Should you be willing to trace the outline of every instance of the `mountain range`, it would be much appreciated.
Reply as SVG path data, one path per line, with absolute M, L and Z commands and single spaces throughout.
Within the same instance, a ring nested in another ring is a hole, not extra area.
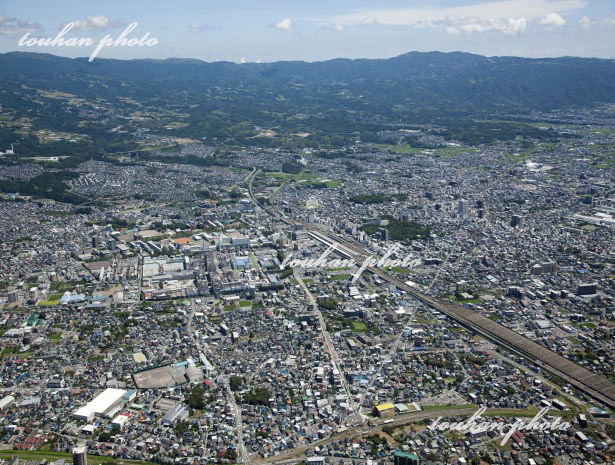
M 569 57 L 535 59 L 512 57 L 486 57 L 467 53 L 413 52 L 387 59 L 337 59 L 319 62 L 284 61 L 269 63 L 256 63 L 206 62 L 192 59 L 136 60 L 97 59 L 90 63 L 86 58 L 71 59 L 52 55 L 22 52 L 0 53 L 0 81 L 14 81 L 39 88 L 81 93 L 85 92 L 80 83 L 84 80 L 103 80 L 108 85 L 115 82 L 146 83 L 146 87 L 192 91 L 204 85 L 286 85 L 290 84 L 344 86 L 360 89 L 369 85 L 386 93 L 387 89 L 403 99 L 426 102 L 431 98 L 435 101 L 449 101 L 452 105 L 468 103 L 490 107 L 503 105 L 520 106 L 532 109 L 548 109 L 615 101 L 615 60 L 593 59 Z M 131 87 L 112 89 L 91 88 L 86 94 L 114 92 L 118 95 L 132 96 Z

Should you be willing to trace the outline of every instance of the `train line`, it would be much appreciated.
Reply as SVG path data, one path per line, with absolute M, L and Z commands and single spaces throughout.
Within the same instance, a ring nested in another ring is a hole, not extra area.
M 391 275 L 376 267 L 368 266 L 366 270 L 411 295 L 428 306 L 448 316 L 464 327 L 533 362 L 539 367 L 557 376 L 577 389 L 610 408 L 615 410 L 615 385 L 609 380 L 571 361 L 549 349 L 494 321 L 474 311 L 443 299 L 433 297 Z M 371 254 L 355 241 L 327 231 L 323 231 L 315 227 L 284 216 L 273 209 L 262 205 L 254 198 L 252 191 L 252 180 L 258 171 L 254 170 L 246 179 L 250 196 L 253 202 L 272 216 L 289 225 L 303 225 L 314 239 L 328 246 L 333 246 L 338 253 L 356 261 L 360 266 Z

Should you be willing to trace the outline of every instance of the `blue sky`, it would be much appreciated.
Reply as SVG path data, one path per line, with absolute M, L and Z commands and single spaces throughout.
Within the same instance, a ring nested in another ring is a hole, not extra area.
M 486 55 L 507 55 L 541 57 L 570 55 L 615 58 L 615 0 L 460 0 L 446 1 L 411 0 L 407 1 L 325 0 L 298 1 L 238 0 L 219 1 L 207 0 L 134 0 L 91 2 L 69 0 L 29 1 L 0 0 L 0 52 L 20 50 L 51 53 L 66 56 L 89 56 L 96 46 L 74 47 L 19 46 L 19 40 L 27 33 L 29 38 L 41 39 L 55 36 L 62 27 L 71 22 L 75 24 L 65 38 L 92 38 L 95 45 L 106 35 L 115 40 L 130 23 L 139 23 L 127 38 L 140 38 L 146 33 L 159 42 L 154 46 L 104 47 L 98 56 L 106 58 L 164 58 L 175 57 L 233 61 L 320 60 L 341 57 L 388 57 L 411 51 L 464 51 Z

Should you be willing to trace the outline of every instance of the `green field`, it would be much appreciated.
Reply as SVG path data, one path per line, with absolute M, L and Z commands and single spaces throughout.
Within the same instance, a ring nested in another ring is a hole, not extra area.
M 349 274 L 336 274 L 338 275 L 333 275 L 332 274 L 331 279 L 335 281 L 347 280 L 352 276 Z
M 329 180 L 323 181 L 319 179 L 310 181 L 306 180 L 302 180 L 297 183 L 302 187 L 306 187 L 319 188 L 317 187 L 333 188 L 341 186 L 342 182 L 338 180 Z
M 467 303 L 480 303 L 482 299 L 477 298 L 467 299 L 459 299 L 452 295 L 447 295 L 446 298 L 455 302 L 456 303 L 460 304 Z
M 280 179 L 290 179 L 294 177 L 294 175 L 280 172 L 266 172 L 268 173 L 264 173 L 264 176 L 271 178 Z
M 424 153 L 438 157 L 449 156 L 453 156 L 465 153 L 472 153 L 477 151 L 473 148 L 453 147 L 431 148 L 421 148 L 413 147 L 407 144 L 394 145 L 388 144 L 376 144 L 377 146 L 388 149 L 396 153 L 403 154 L 411 154 Z
M 402 267 L 397 266 L 393 267 L 383 267 L 382 269 L 385 271 L 397 273 L 409 273 L 409 269 Z
M 362 322 L 360 322 L 352 321 L 350 327 L 351 325 L 351 330 L 354 332 L 367 332 L 368 328 L 366 324 Z
M 441 405 L 424 405 L 426 406 L 421 405 L 422 410 L 426 412 L 433 411 L 444 410 L 457 409 L 461 410 L 462 409 L 473 408 L 478 409 L 478 406 L 474 404 L 469 403 L 467 404 L 463 404 L 457 405 L 453 404 Z
M 0 458 L 8 458 L 15 457 L 28 460 L 38 460 L 42 459 L 55 460 L 62 458 L 67 459 L 66 463 L 72 463 L 72 455 L 68 453 L 44 451 L 28 451 L 0 450 Z M 123 460 L 118 458 L 88 455 L 88 464 L 97 465 L 112 462 L 122 465 L 154 465 L 150 462 L 131 460 Z
M 489 417 L 534 417 L 539 411 L 533 407 L 529 407 L 525 409 L 490 409 L 482 415 L 484 416 Z
M 76 285 L 84 284 L 84 282 L 72 281 L 68 281 L 70 282 L 52 282 L 50 285 L 50 289 L 51 291 L 62 292 L 69 291 L 73 289 Z
M 46 306 L 59 305 L 60 300 L 63 294 L 61 293 L 55 293 L 57 294 L 53 294 L 49 295 L 47 299 L 37 302 L 37 306 Z
M 383 148 L 388 149 L 396 153 L 411 154 L 418 153 L 426 149 L 412 147 L 406 144 L 395 145 L 389 144 L 374 144 L 377 146 Z
M 270 178 L 288 180 L 293 180 L 296 182 L 303 182 L 314 181 L 318 180 L 319 176 L 313 173 L 302 171 L 296 174 L 292 174 L 280 172 L 266 172 L 261 175 Z
M 595 323 L 589 322 L 582 322 L 577 324 L 579 325 L 577 326 L 581 327 L 588 328 L 592 329 L 596 327 Z

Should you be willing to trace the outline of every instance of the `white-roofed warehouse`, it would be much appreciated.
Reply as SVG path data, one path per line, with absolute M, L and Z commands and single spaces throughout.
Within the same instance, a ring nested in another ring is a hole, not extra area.
M 87 404 L 74 412 L 73 416 L 77 419 L 85 421 L 91 421 L 94 417 L 96 415 L 102 416 L 119 402 L 127 391 L 119 389 L 108 388 L 99 394 Z

